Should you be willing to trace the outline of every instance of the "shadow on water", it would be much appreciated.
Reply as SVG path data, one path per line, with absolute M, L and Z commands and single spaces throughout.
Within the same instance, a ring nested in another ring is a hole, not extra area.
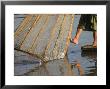
M 96 76 L 97 74 L 97 53 L 95 52 L 87 52 L 89 53 L 85 52 L 83 53 L 82 51 L 81 55 L 82 57 L 86 57 L 87 59 L 92 65 L 88 67 L 86 67 L 85 72 L 86 70 L 85 75 L 88 76 Z
M 24 75 L 32 76 L 36 76 L 34 75 L 39 76 L 73 76 L 74 74 L 73 70 L 72 69 L 72 65 L 68 63 L 68 61 L 65 56 L 65 59 L 61 60 L 63 59 L 59 60 L 56 60 L 50 61 L 46 63 L 42 64 L 42 66 L 39 66 L 41 67 L 35 69 L 35 70 L 28 72 L 30 73 L 28 73 Z
M 72 58 L 72 61 L 69 57 L 71 56 L 67 54 L 64 59 L 57 60 L 53 60 L 46 63 L 44 63 L 40 66 L 39 66 L 24 74 L 24 76 L 96 76 L 97 74 L 97 67 L 96 58 L 96 54 L 93 56 L 90 55 L 90 56 L 86 54 L 86 55 L 82 57 L 80 53 L 80 52 L 77 51 L 73 53 L 73 55 L 77 55 L 75 56 L 70 57 Z M 75 57 L 77 56 L 77 58 L 75 58 Z M 79 55 L 80 58 L 78 58 Z
M 19 57 L 18 56 L 17 57 L 15 63 L 16 61 L 15 66 L 15 70 L 19 70 L 15 72 L 15 75 L 28 76 L 96 76 L 97 74 L 97 68 L 96 58 L 95 54 L 94 56 L 83 55 L 83 58 L 80 53 L 80 52 L 77 51 L 71 54 L 73 56 L 69 57 L 71 56 L 67 54 L 64 59 L 57 60 L 53 60 L 46 63 L 44 63 L 39 66 L 38 66 L 40 62 L 38 61 L 34 61 L 34 56 L 29 58 L 27 54 L 24 55 L 26 56 L 19 55 Z M 20 58 L 21 59 L 17 59 L 19 58 Z M 30 59 L 30 58 L 31 58 L 31 62 Z M 25 62 L 25 66 L 24 64 Z
M 91 52 L 93 51 L 89 52 L 84 52 L 82 51 L 80 46 L 79 45 L 75 46 L 74 47 L 73 43 L 70 43 L 70 46 L 69 46 L 67 54 L 68 54 L 68 60 L 69 62 L 72 66 L 72 70 L 74 70 L 74 76 L 97 76 L 97 52 Z
M 79 40 L 79 44 L 77 45 L 72 44 L 74 43 L 70 43 L 67 54 L 68 55 L 68 59 L 69 63 L 73 66 L 72 68 L 74 71 L 74 75 L 78 76 L 82 75 L 83 76 L 97 76 L 97 54 L 96 50 L 95 52 L 90 51 L 92 52 L 85 51 L 85 52 L 81 50 L 81 47 L 85 45 L 92 44 L 93 40 L 93 33 L 89 31 L 83 31 Z M 75 35 L 77 30 L 78 22 L 79 24 L 80 15 L 76 15 L 75 17 L 75 21 L 73 27 L 72 37 L 73 39 Z
M 67 54 L 64 59 L 57 60 L 53 60 L 46 63 L 40 64 L 42 65 L 39 65 L 40 61 L 36 61 L 35 63 L 34 59 L 36 59 L 30 55 L 28 55 L 25 53 L 20 52 L 20 53 L 16 51 L 15 52 L 15 63 L 16 61 L 15 66 L 15 75 L 30 76 L 96 76 L 97 74 L 97 53 L 93 52 L 94 53 L 82 53 L 81 48 L 81 46 L 79 45 L 73 45 L 73 43 L 70 43 Z M 91 43 L 93 39 L 91 39 L 91 32 L 84 32 L 82 35 L 83 40 L 82 38 L 80 41 L 79 41 L 81 45 L 86 45 L 84 44 L 90 42 L 91 40 Z M 74 29 L 77 29 L 77 27 L 78 21 L 80 16 L 78 15 L 76 15 L 75 18 Z M 18 16 L 20 17 L 20 20 L 18 24 L 17 19 L 15 23 L 16 23 L 15 28 L 16 29 L 19 24 L 23 19 L 24 18 L 21 18 L 23 16 Z M 72 38 L 75 34 L 75 30 L 74 30 L 72 36 Z M 33 62 L 30 61 L 31 58 Z M 21 64 L 24 63 L 25 65 Z M 23 55 L 25 56 L 22 56 Z

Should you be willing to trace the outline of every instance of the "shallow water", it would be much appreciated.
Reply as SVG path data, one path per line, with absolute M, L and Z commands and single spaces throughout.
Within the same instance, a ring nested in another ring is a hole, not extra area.
M 84 75 L 93 75 L 93 76 L 97 75 L 96 71 L 97 73 L 97 64 L 96 66 L 97 62 L 96 64 L 97 60 L 97 53 L 88 53 L 86 54 L 81 51 L 81 46 L 87 45 L 88 44 L 92 44 L 93 40 L 92 36 L 92 32 L 88 31 L 83 31 L 79 40 L 79 44 L 77 45 L 72 44 L 74 43 L 70 43 L 67 54 L 68 54 L 68 57 L 69 63 L 75 65 L 75 63 L 79 62 L 77 63 L 79 63 L 81 67 L 84 72 L 83 76 Z M 72 37 L 74 37 L 76 32 L 77 28 L 78 21 L 80 16 L 78 14 L 75 18 L 75 21 L 73 26 L 73 30 Z M 79 75 L 77 71 L 78 71 L 77 68 L 73 67 L 73 70 L 76 72 L 73 72 L 77 75 Z
M 32 59 L 32 60 L 37 59 L 32 56 L 28 54 L 17 51 L 15 51 L 15 75 L 32 76 L 96 76 L 97 74 L 97 54 L 95 53 L 83 54 L 81 51 L 81 46 L 88 44 L 92 44 L 93 39 L 92 38 L 92 32 L 86 31 L 85 30 L 82 34 L 78 45 L 74 45 L 73 43 L 70 43 L 66 57 L 64 59 L 58 60 L 48 61 L 50 62 L 44 63 L 42 65 L 41 61 L 37 60 L 37 62 L 31 62 L 31 64 L 29 60 Z M 73 37 L 75 36 L 75 31 L 76 33 L 78 23 L 80 16 L 81 15 L 76 15 L 75 18 L 73 28 L 72 38 Z M 19 18 L 19 15 L 15 15 L 16 19 L 15 17 L 15 32 L 18 25 L 19 27 L 19 23 L 24 19 L 20 17 L 24 16 L 22 15 L 21 14 Z M 28 60 L 28 62 L 26 61 L 22 61 L 22 63 L 17 62 L 18 58 L 21 62 L 21 60 Z M 21 56 L 24 55 L 26 56 Z

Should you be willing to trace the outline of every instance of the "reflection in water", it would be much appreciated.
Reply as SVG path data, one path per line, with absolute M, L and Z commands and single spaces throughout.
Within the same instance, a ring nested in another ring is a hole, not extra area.
M 29 75 L 33 76 L 37 75 L 38 76 L 73 76 L 73 72 L 72 65 L 68 63 L 68 59 L 67 61 L 66 56 L 64 60 L 55 60 L 45 63 L 40 67 L 39 68 L 34 70 L 35 71 L 29 71 L 31 72 L 24 75 Z
M 97 75 L 96 71 L 97 73 L 97 69 L 96 64 L 97 66 L 96 59 L 96 55 L 91 56 L 90 54 L 90 56 L 86 54 L 85 53 L 86 57 L 84 55 L 82 58 L 82 55 L 80 59 L 75 58 L 75 60 L 73 55 L 73 59 L 71 59 L 69 58 L 71 66 L 72 64 L 72 68 L 74 71 L 74 75 L 79 76 L 96 76 Z
M 66 77 L 67 75 L 70 76 L 74 75 L 74 73 L 72 69 L 72 64 L 69 64 L 67 57 L 67 54 L 64 61 L 65 66 L 66 64 L 67 71 L 65 75 Z
M 38 67 L 33 71 L 31 71 L 24 75 L 33 76 L 96 76 L 97 74 L 97 69 L 96 65 L 97 67 L 96 59 L 96 55 L 92 56 L 87 55 L 82 57 L 81 54 L 74 54 L 76 53 L 72 54 L 77 56 L 81 55 L 80 56 L 79 60 L 78 58 L 75 58 L 75 56 L 72 56 L 70 60 L 69 56 L 71 55 L 66 55 L 64 59 L 62 60 L 63 59 L 59 60 L 56 60 L 50 61 L 46 63 L 42 64 L 42 66 Z M 80 52 L 75 52 L 78 53 Z
M 97 74 L 97 54 L 93 52 L 94 53 L 82 53 L 80 48 L 82 47 L 79 45 L 74 46 L 73 43 L 70 43 L 67 54 L 64 59 L 50 61 L 46 63 L 41 64 L 43 65 L 38 66 L 30 71 L 24 74 L 24 75 L 33 76 L 96 76 Z M 92 43 L 92 38 L 89 36 L 92 36 L 92 33 L 90 32 L 85 32 L 83 33 L 81 38 L 84 38 L 79 41 L 79 43 L 82 45 L 86 45 L 84 44 L 89 42 L 91 41 Z M 77 29 L 78 20 L 79 16 L 77 15 L 76 14 L 75 19 L 76 19 L 74 25 L 75 23 L 74 28 L 74 30 L 72 36 L 73 34 L 72 38 L 73 37 L 75 33 L 75 29 Z M 16 21 L 15 23 L 17 23 L 15 26 L 15 31 L 16 29 L 16 28 L 19 24 L 17 20 Z M 20 20 L 23 21 L 23 18 L 18 19 Z M 20 57 L 20 58 L 24 59 L 26 57 Z M 17 53 L 18 52 L 14 53 L 17 54 Z M 25 55 L 27 55 L 26 53 Z M 31 57 L 30 59 L 32 59 Z M 34 66 L 36 66 L 35 64 Z M 20 67 L 19 68 L 20 70 Z M 29 68 L 30 70 L 30 67 Z
M 79 75 L 81 76 L 84 75 L 84 71 L 80 63 L 76 61 L 73 61 L 72 64 L 73 65 L 72 69 L 74 70 L 76 67 L 78 74 Z
M 79 46 L 74 46 L 74 47 L 73 49 L 73 44 L 70 44 L 68 52 L 68 58 L 70 65 L 71 63 L 73 67 L 72 68 L 74 71 L 74 75 L 77 76 L 96 76 L 97 74 L 97 53 L 95 52 L 90 52 L 84 53 L 86 52 L 81 52 L 81 48 L 80 50 Z

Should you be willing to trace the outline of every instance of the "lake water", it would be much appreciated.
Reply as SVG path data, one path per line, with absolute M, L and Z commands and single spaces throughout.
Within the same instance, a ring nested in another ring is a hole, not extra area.
M 97 55 L 96 53 L 92 53 L 86 54 L 81 51 L 81 46 L 89 44 L 92 44 L 93 39 L 92 36 L 92 32 L 88 31 L 83 31 L 80 38 L 79 43 L 78 45 L 74 45 L 73 43 L 70 43 L 67 53 L 66 57 L 65 58 L 60 60 L 56 60 L 50 61 L 46 63 L 41 63 L 40 59 L 34 57 L 28 54 L 15 50 L 15 56 L 14 73 L 15 75 L 30 76 L 97 76 Z M 74 23 L 73 27 L 72 38 L 74 37 L 76 32 L 78 23 L 80 18 L 80 15 L 75 15 Z M 15 22 L 15 27 L 14 31 L 16 31 L 16 29 L 19 25 L 20 23 L 23 19 L 25 15 L 15 15 L 15 19 L 14 24 Z M 31 60 L 31 61 L 28 60 L 32 59 Z

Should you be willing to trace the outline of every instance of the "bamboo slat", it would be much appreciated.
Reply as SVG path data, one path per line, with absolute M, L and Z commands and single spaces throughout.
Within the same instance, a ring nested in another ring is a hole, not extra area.
M 72 30 L 74 19 L 74 15 L 70 14 L 43 14 L 37 15 L 33 14 L 35 15 L 30 15 L 26 16 L 24 20 L 19 26 L 14 35 L 15 36 L 14 47 L 18 49 L 28 53 L 36 56 L 37 57 L 41 58 L 44 62 L 51 60 L 58 59 L 63 59 L 65 56 L 69 45 L 72 32 Z

